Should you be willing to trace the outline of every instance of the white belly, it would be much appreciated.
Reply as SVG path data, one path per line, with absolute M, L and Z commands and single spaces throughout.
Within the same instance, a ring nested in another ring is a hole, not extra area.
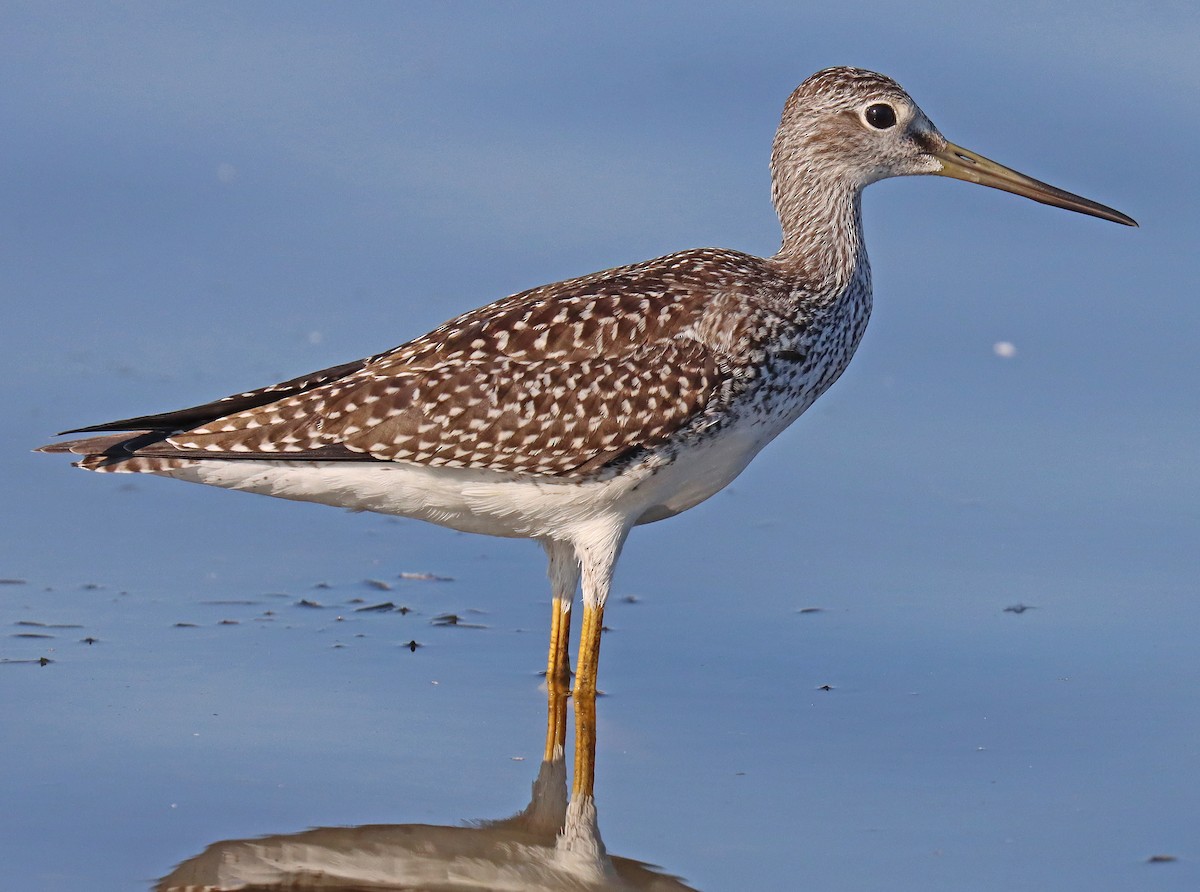
M 717 493 L 736 477 L 773 434 L 760 425 L 734 424 L 714 438 L 679 454 L 675 460 L 654 470 L 641 465 L 614 477 L 581 482 L 476 469 L 434 468 L 404 462 L 308 462 L 257 460 L 197 460 L 160 473 L 181 480 L 276 497 L 420 519 L 462 531 L 508 537 L 569 538 L 570 531 L 603 519 L 620 519 L 625 526 L 672 517 Z

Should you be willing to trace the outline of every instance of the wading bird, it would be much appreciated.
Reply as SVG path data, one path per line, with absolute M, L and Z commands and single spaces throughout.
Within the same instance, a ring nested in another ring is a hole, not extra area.
M 861 222 L 861 193 L 867 185 L 888 177 L 925 174 L 955 177 L 1133 227 L 1134 220 L 1114 210 L 1018 173 L 947 141 L 898 83 L 874 72 L 840 66 L 820 71 L 796 88 L 785 105 L 771 159 L 773 201 L 782 224 L 782 247 L 768 259 L 722 249 L 694 249 L 524 291 L 463 314 L 431 332 L 383 353 L 192 408 L 86 427 L 66 432 L 108 434 L 41 447 L 44 451 L 80 454 L 79 466 L 93 471 L 145 473 L 254 493 L 416 518 L 468 532 L 536 539 L 547 552 L 553 599 L 548 675 L 566 680 L 571 603 L 582 578 L 583 621 L 575 679 L 576 691 L 594 691 L 603 614 L 615 563 L 631 528 L 684 512 L 727 486 L 762 448 L 802 414 L 843 373 L 861 340 L 871 309 L 871 281 Z

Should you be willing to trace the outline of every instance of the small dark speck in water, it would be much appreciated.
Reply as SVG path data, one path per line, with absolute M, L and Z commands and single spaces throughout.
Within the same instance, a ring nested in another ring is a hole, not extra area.
M 263 612 L 261 616 L 268 617 L 272 617 L 276 615 L 275 611 L 268 609 Z
M 19 578 L 0 578 L 0 585 L 22 585 L 27 584 L 27 580 Z
M 411 640 L 401 646 L 410 650 L 410 652 L 415 652 L 419 647 L 424 646 L 414 640 Z
M 396 611 L 402 615 L 406 615 L 411 612 L 412 612 L 412 608 L 405 606 L 396 607 Z
M 1171 863 L 1178 860 L 1176 856 L 1161 854 L 1156 854 L 1147 858 L 1147 863 Z
M 218 622 L 218 625 L 236 625 L 240 624 L 239 621 L 231 619 L 223 619 Z
M 231 599 L 229 600 L 217 600 L 203 601 L 199 603 L 209 606 L 254 606 L 261 602 L 253 600 L 239 600 Z
M 344 649 L 345 645 L 342 643 L 336 643 L 332 645 L 333 650 L 334 649 Z
M 388 591 L 392 590 L 392 585 L 387 581 L 379 579 L 367 579 L 363 582 L 368 586 L 374 589 L 382 591 Z
M 393 602 L 388 601 L 372 605 L 359 607 L 354 612 L 376 612 L 391 611 L 395 609 L 395 606 Z
M 102 589 L 104 587 L 98 583 L 86 583 L 81 586 L 81 588 L 86 591 L 93 591 Z
M 318 602 L 307 599 L 302 599 L 297 602 L 296 606 L 320 609 L 324 607 Z
M 621 598 L 622 603 L 635 604 L 641 602 L 637 595 L 627 595 Z
M 817 613 L 824 612 L 824 608 L 818 607 L 806 607 L 800 608 L 797 612 L 800 614 L 813 614 Z
M 198 624 L 187 622 L 178 622 L 174 624 L 174 628 L 196 628 Z
M 1004 607 L 1003 612 L 1007 612 L 1016 614 L 1020 614 L 1036 608 L 1030 605 L 1026 605 L 1021 603 Z
M 51 639 L 55 636 L 44 633 L 39 633 L 26 632 L 22 633 L 15 633 L 10 637 L 28 639 Z
M 89 645 L 93 645 L 100 640 L 94 637 L 89 636 L 82 639 L 81 638 L 81 642 Z
M 320 590 L 327 590 L 331 588 L 330 584 L 326 582 L 319 582 L 314 584 L 313 588 Z
M 817 690 L 826 691 L 833 691 L 833 686 L 829 684 L 825 684 L 818 686 Z

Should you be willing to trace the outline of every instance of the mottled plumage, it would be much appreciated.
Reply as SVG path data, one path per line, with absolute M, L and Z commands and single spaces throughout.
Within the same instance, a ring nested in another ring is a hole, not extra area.
M 566 675 L 566 616 L 582 572 L 585 615 L 578 684 L 594 686 L 601 613 L 618 553 L 630 527 L 684 511 L 718 491 L 839 377 L 856 351 L 871 310 L 871 281 L 862 234 L 860 198 L 866 185 L 888 176 L 941 173 L 1119 222 L 1134 222 L 1115 211 L 1015 173 L 948 142 L 894 80 L 859 69 L 833 68 L 809 77 L 788 99 L 772 151 L 772 196 L 783 227 L 782 247 L 769 259 L 718 249 L 691 250 L 526 291 L 464 314 L 421 337 L 381 354 L 190 409 L 99 425 L 74 432 L 135 431 L 42 447 L 82 455 L 80 466 L 93 470 L 150 473 L 251 492 L 415 517 L 473 532 L 537 538 L 547 550 L 556 603 L 549 671 Z
M 579 478 L 643 457 L 679 438 L 712 435 L 747 396 L 799 377 L 815 399 L 843 370 L 865 325 L 869 295 L 865 286 L 854 309 L 862 322 L 848 329 L 777 263 L 730 251 L 700 249 L 526 291 L 457 317 L 425 336 L 374 357 L 176 413 L 132 419 L 83 430 L 143 427 L 161 430 L 166 436 L 136 449 L 141 459 L 218 458 L 370 459 Z M 170 466 L 134 460 L 121 448 L 115 454 L 84 459 L 84 467 L 112 472 Z M 835 350 L 822 336 L 830 326 L 851 336 Z

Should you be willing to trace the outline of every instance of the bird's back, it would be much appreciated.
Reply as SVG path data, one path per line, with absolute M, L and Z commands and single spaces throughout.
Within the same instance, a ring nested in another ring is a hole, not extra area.
M 845 367 L 869 310 L 869 288 L 856 320 L 841 319 L 837 301 L 818 299 L 776 262 L 728 250 L 696 249 L 520 292 L 452 319 L 431 332 L 376 356 L 193 408 L 84 428 L 90 432 L 148 429 L 150 436 L 102 438 L 58 444 L 49 449 L 85 453 L 84 466 L 104 470 L 149 470 L 154 464 L 129 459 L 241 460 L 247 459 L 409 462 L 431 467 L 483 469 L 575 479 L 601 473 L 666 449 L 673 455 L 690 439 L 715 435 L 753 399 L 759 411 L 799 414 Z

